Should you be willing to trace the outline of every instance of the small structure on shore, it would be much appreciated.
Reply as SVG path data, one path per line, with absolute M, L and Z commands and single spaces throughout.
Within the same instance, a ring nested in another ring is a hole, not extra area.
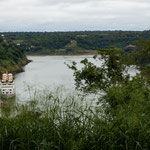
M 12 73 L 5 73 L 3 74 L 2 75 L 2 79 L 0 81 L 0 93 L 1 97 L 10 98 L 15 96 L 15 89 L 14 78 Z
M 137 46 L 135 45 L 129 45 L 125 47 L 124 48 L 124 52 L 136 52 L 137 48 Z

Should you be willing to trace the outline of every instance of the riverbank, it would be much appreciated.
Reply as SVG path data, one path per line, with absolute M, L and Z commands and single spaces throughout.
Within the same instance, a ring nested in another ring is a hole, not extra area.
M 8 42 L 2 40 L 0 43 L 0 74 L 5 73 L 3 72 L 8 72 L 17 73 L 22 71 L 22 67 L 30 62 L 26 57 L 24 53 L 24 50 L 16 45 L 12 43 L 8 43 Z
M 19 65 L 19 69 L 17 69 L 14 71 L 11 72 L 14 74 L 15 74 L 19 73 L 24 72 L 23 67 L 30 63 L 31 61 L 32 63 L 32 60 L 28 60 L 28 58 L 26 61 Z
M 24 71 L 23 68 L 24 66 L 31 62 L 31 60 L 28 60 L 26 57 L 25 60 L 23 60 L 18 64 L 13 63 L 15 64 L 11 64 L 11 62 L 4 60 L 3 59 L 3 63 L 6 62 L 7 66 L 3 65 L 0 65 L 1 71 L 0 70 L 0 75 L 5 72 L 10 72 L 14 74 L 16 74 Z
M 89 52 L 77 53 L 56 53 L 50 54 L 52 53 L 25 53 L 26 56 L 74 56 L 87 55 L 95 55 L 99 53 L 96 51 L 87 51 Z

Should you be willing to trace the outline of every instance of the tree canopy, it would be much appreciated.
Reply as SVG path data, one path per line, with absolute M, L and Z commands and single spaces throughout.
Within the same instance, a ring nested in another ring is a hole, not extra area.
M 15 72 L 19 70 L 20 70 L 21 66 L 27 62 L 27 59 L 25 55 L 24 56 L 24 51 L 23 49 L 19 47 L 14 44 L 8 44 L 6 41 L 5 43 L 2 39 L 2 42 L 0 44 L 0 74 L 1 74 L 7 71 Z
M 9 42 L 20 43 L 23 48 L 29 53 L 40 53 L 40 52 L 53 54 L 56 50 L 62 49 L 66 49 L 72 40 L 75 40 L 77 44 L 75 49 L 90 50 L 96 50 L 99 48 L 109 48 L 110 46 L 114 46 L 122 49 L 126 46 L 130 44 L 134 44 L 134 41 L 141 39 L 146 40 L 150 39 L 150 31 L 100 31 L 82 31 L 78 32 L 30 32 L 4 33 L 7 41 Z
M 150 80 L 139 73 L 133 77 L 132 77 L 125 71 L 127 67 L 124 63 L 124 55 L 118 50 L 114 48 L 111 48 L 102 50 L 104 49 L 99 50 L 99 59 L 100 63 L 103 59 L 103 65 L 97 66 L 86 59 L 80 62 L 84 65 L 82 69 L 78 69 L 76 64 L 74 61 L 69 68 L 73 69 L 74 73 L 75 81 L 77 89 L 81 90 L 87 93 L 93 92 L 96 94 L 100 93 L 98 104 L 101 104 L 97 107 L 97 111 L 99 111 L 100 107 L 103 109 L 104 117 L 100 118 L 105 122 L 105 128 L 108 135 L 109 143 L 111 145 L 115 145 L 114 149 L 144 149 L 148 150 L 150 147 L 150 143 L 149 145 L 150 138 L 149 134 L 150 128 L 149 124 L 150 120 L 149 115 L 150 117 L 150 110 L 149 112 L 150 104 Z M 149 47 L 147 40 L 138 55 L 141 53 L 146 50 L 146 54 Z M 95 60 L 97 57 L 94 57 Z M 103 128 L 103 125 L 100 126 Z

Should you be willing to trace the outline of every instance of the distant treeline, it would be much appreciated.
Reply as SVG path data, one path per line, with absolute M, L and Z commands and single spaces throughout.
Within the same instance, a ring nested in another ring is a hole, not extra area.
M 27 59 L 25 55 L 24 54 L 24 50 L 21 48 L 12 43 L 7 43 L 1 36 L 0 39 L 0 74 L 5 72 L 8 71 L 12 72 L 16 72 L 20 70 L 21 70 L 22 65 L 26 64 L 27 63 Z
M 61 49 L 65 49 L 67 45 L 71 43 L 71 40 L 75 40 L 77 43 L 77 47 L 78 47 L 84 50 L 96 50 L 99 48 L 107 48 L 110 46 L 114 46 L 123 49 L 126 45 L 133 44 L 135 43 L 133 42 L 139 39 L 143 39 L 145 40 L 150 39 L 150 31 L 83 31 L 81 32 L 17 32 L 1 33 L 4 34 L 7 41 L 9 42 L 13 42 L 17 44 L 21 44 L 21 47 L 25 49 L 28 52 L 35 52 L 48 50 L 49 51 L 53 51 Z

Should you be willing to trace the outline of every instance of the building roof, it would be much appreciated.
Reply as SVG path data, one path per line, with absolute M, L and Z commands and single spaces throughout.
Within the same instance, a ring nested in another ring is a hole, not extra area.
M 129 45 L 124 48 L 136 48 L 138 46 L 134 45 Z

